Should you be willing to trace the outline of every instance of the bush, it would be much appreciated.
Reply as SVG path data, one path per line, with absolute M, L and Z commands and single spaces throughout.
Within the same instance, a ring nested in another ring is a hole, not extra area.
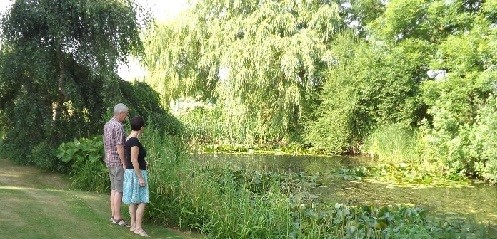
M 108 171 L 102 159 L 104 154 L 102 135 L 88 139 L 84 138 L 67 143 L 62 143 L 57 150 L 57 157 L 63 162 L 70 167 L 69 171 L 72 181 L 72 186 L 78 189 L 100 192 L 106 192 L 110 190 L 110 183 L 108 179 Z
M 423 99 L 429 107 L 428 113 L 433 117 L 424 122 L 421 128 L 424 157 L 428 158 L 433 162 L 438 162 L 444 167 L 444 172 L 449 178 L 480 177 L 493 180 L 496 170 L 494 161 L 495 155 L 494 148 L 495 136 L 491 129 L 496 128 L 494 121 L 496 115 L 495 96 L 492 95 L 495 90 L 495 80 L 496 72 L 492 70 L 481 72 L 469 72 L 463 77 L 456 74 L 452 74 L 442 80 L 423 82 Z
M 469 137 L 471 142 L 470 147 L 470 154 L 472 159 L 474 159 L 474 166 L 475 174 L 480 177 L 493 183 L 497 183 L 497 121 L 495 120 L 497 117 L 497 96 L 491 96 L 487 102 L 478 112 L 475 125 L 470 132 L 470 136 Z
M 54 146 L 46 142 L 42 142 L 36 146 L 31 150 L 30 158 L 29 162 L 33 163 L 34 165 L 43 169 L 54 170 L 63 172 L 67 168 L 57 159 L 56 154 L 56 150 Z

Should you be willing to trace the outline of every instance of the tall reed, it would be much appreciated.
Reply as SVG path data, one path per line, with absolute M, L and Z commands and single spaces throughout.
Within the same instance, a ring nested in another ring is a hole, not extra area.
M 308 177 L 288 172 L 273 172 L 243 168 L 232 165 L 228 162 L 214 166 L 200 162 L 189 156 L 179 137 L 162 136 L 158 133 L 150 133 L 143 141 L 147 148 L 150 174 L 151 202 L 147 210 L 150 220 L 157 223 L 178 226 L 184 229 L 195 230 L 211 238 L 444 238 L 448 235 L 457 237 L 465 233 L 481 235 L 479 231 L 466 229 L 457 226 L 447 227 L 428 219 L 421 208 L 403 206 L 378 207 L 370 206 L 353 207 L 340 204 L 328 204 L 321 201 L 319 197 L 310 193 L 312 182 Z

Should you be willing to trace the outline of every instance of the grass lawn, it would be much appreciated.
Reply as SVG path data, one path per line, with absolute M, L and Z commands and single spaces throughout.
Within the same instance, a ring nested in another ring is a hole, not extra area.
M 5 159 L 0 159 L 0 201 L 2 205 L 0 212 L 0 238 L 8 238 L 12 239 L 23 238 L 51 239 L 58 238 L 139 238 L 141 237 L 130 232 L 128 228 L 120 227 L 109 222 L 110 212 L 108 195 L 71 190 L 69 188 L 69 179 L 57 174 L 47 173 L 32 167 L 18 166 Z M 200 235 L 170 229 L 145 222 L 143 227 L 152 238 L 201 238 Z M 122 213 L 127 212 L 127 206 L 122 206 Z

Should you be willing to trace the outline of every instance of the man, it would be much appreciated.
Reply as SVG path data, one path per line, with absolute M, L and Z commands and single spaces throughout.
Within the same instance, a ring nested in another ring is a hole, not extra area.
M 106 166 L 108 167 L 111 184 L 110 207 L 111 205 L 111 222 L 123 226 L 129 226 L 122 218 L 120 212 L 123 188 L 123 179 L 125 164 L 124 143 L 125 145 L 125 133 L 123 123 L 128 116 L 129 111 L 126 105 L 119 103 L 114 108 L 114 116 L 104 125 L 104 140 L 105 158 Z

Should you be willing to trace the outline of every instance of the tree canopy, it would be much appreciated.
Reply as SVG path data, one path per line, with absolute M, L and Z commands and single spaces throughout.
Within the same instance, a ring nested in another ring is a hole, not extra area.
M 143 53 L 143 47 L 139 35 L 142 27 L 149 21 L 147 17 L 138 17 L 142 12 L 139 7 L 129 0 L 25 0 L 15 1 L 11 9 L 1 18 L 2 36 L 2 45 L 0 55 L 0 112 L 2 116 L 2 127 L 6 130 L 5 148 L 11 150 L 12 154 L 24 161 L 29 161 L 29 153 L 34 150 L 49 150 L 56 147 L 60 142 L 83 136 L 88 136 L 100 131 L 102 117 L 108 114 L 106 109 L 122 98 L 117 82 L 120 78 L 116 75 L 118 63 L 125 61 L 127 55 Z M 54 155 L 49 153 L 45 158 Z
M 138 93 L 121 81 L 115 73 L 118 64 L 129 54 L 141 54 L 150 73 L 145 80 L 160 93 L 165 108 L 170 102 L 188 98 L 204 102 L 204 107 L 187 113 L 182 119 L 205 141 L 213 143 L 226 142 L 286 146 L 292 144 L 332 154 L 374 152 L 370 144 L 381 139 L 385 146 L 392 131 L 409 138 L 414 158 L 439 163 L 448 175 L 467 174 L 497 179 L 497 163 L 490 145 L 484 142 L 497 138 L 492 132 L 496 98 L 497 6 L 495 1 L 469 0 L 393 0 L 277 1 L 205 0 L 196 2 L 191 9 L 179 18 L 147 29 L 142 46 L 139 35 L 148 18 L 136 17 L 141 11 L 133 2 L 124 0 L 60 1 L 16 1 L 11 11 L 2 18 L 3 40 L 0 56 L 0 115 L 7 146 L 24 147 L 22 152 L 42 150 L 47 138 L 59 142 L 96 131 L 107 108 L 124 94 Z M 152 99 L 157 100 L 155 93 L 147 92 Z M 29 132 L 25 128 L 41 128 Z
M 467 0 L 404 0 L 300 1 L 227 1 L 206 0 L 197 2 L 192 10 L 176 21 L 160 25 L 148 33 L 145 46 L 147 66 L 152 74 L 147 80 L 163 94 L 165 102 L 187 97 L 210 102 L 214 108 L 190 114 L 193 124 L 206 126 L 201 134 L 211 134 L 213 141 L 219 138 L 238 143 L 263 143 L 284 145 L 296 143 L 329 153 L 364 152 L 372 138 L 400 130 L 409 131 L 407 142 L 416 142 L 412 151 L 419 153 L 415 158 L 437 161 L 451 170 L 448 174 L 492 174 L 496 160 L 490 159 L 493 151 L 478 139 L 483 135 L 487 139 L 494 137 L 485 127 L 494 113 L 496 74 L 496 44 L 497 6 L 495 1 Z
M 302 116 L 307 114 L 310 107 L 315 99 L 308 97 L 322 86 L 322 71 L 333 61 L 329 46 L 334 36 L 343 25 L 338 4 L 333 2 L 313 1 L 199 1 L 186 17 L 189 21 L 178 21 L 170 25 L 160 25 L 146 39 L 147 58 L 146 63 L 152 73 L 149 82 L 167 90 L 160 90 L 168 100 L 187 95 L 191 95 L 219 103 L 229 109 L 235 103 L 242 109 L 243 119 L 255 123 L 254 137 L 266 137 L 270 135 L 271 139 L 280 140 L 288 136 L 289 131 L 301 124 Z

